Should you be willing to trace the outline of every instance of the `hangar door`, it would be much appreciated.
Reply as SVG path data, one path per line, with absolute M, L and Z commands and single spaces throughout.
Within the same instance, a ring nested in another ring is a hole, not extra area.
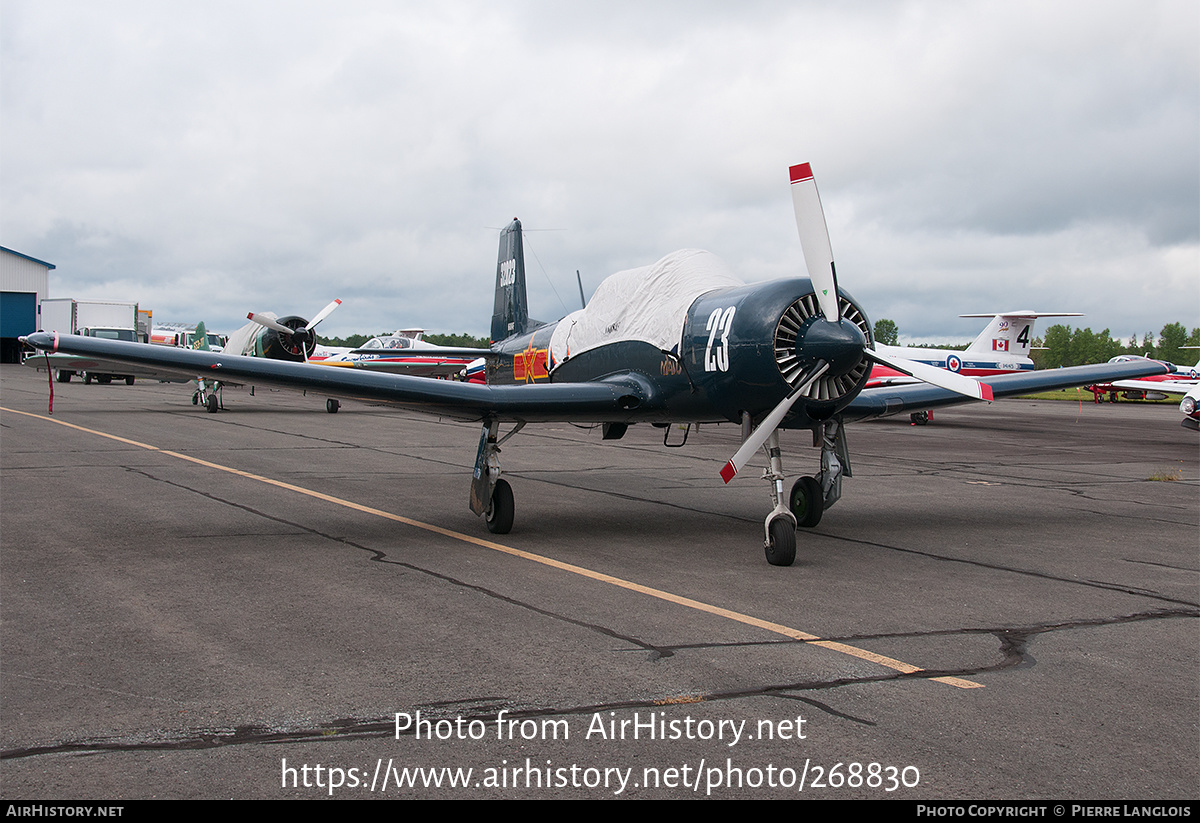
M 0 362 L 19 362 L 19 348 L 16 338 L 36 331 L 36 294 L 20 292 L 0 292 Z

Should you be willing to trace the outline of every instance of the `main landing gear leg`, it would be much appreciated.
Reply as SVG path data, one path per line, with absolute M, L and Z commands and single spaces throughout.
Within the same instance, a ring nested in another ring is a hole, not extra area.
M 500 477 L 501 473 L 499 462 L 500 445 L 524 427 L 524 423 L 518 423 L 514 429 L 502 438 L 498 438 L 499 430 L 499 421 L 489 421 L 483 425 L 470 493 L 470 509 L 478 516 L 484 516 L 490 532 L 496 534 L 508 534 L 513 524 L 515 505 L 510 485 Z
M 790 510 L 784 491 L 784 478 L 779 441 L 778 429 L 769 436 L 765 446 L 769 460 L 769 468 L 764 472 L 763 479 L 770 482 L 774 508 L 767 516 L 764 524 L 765 538 L 764 549 L 766 558 L 771 565 L 790 566 L 794 562 L 796 551 L 796 518 Z
M 800 477 L 791 489 L 790 504 L 791 510 L 799 526 L 808 528 L 815 527 L 820 522 L 824 510 L 835 504 L 842 494 L 842 476 L 851 476 L 850 465 L 843 427 L 839 420 L 827 421 L 819 430 L 814 431 L 814 445 L 821 445 L 821 471 L 814 477 Z
M 220 391 L 221 383 L 215 382 L 210 386 L 206 380 L 200 379 L 197 383 L 197 388 L 193 394 L 192 399 L 193 405 L 203 405 L 209 413 L 214 413 L 223 408 L 223 402 Z

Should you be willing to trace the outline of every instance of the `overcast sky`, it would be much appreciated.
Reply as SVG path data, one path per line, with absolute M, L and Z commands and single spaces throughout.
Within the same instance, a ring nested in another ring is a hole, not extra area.
M 956 319 L 962 313 L 1022 309 L 1086 312 L 1077 324 L 1128 338 L 1176 321 L 1200 327 L 1200 4 L 1193 2 L 518 2 L 126 2 L 122 0 L 0 0 L 0 244 L 54 264 L 50 296 L 135 300 L 161 321 L 206 321 L 210 328 L 233 331 L 251 310 L 310 316 L 336 296 L 344 303 L 320 328 L 330 336 L 416 326 L 485 336 L 489 327 L 499 229 L 516 215 L 525 225 L 531 314 L 552 320 L 578 307 L 577 268 L 589 295 L 604 276 L 688 247 L 710 249 L 749 282 L 804 273 L 786 167 L 811 161 L 821 191 L 840 279 L 873 319 L 892 318 L 906 340 L 970 339 L 984 321 Z

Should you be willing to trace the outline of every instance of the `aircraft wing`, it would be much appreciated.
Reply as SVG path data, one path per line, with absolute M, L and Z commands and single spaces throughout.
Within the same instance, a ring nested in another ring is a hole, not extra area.
M 311 364 L 343 368 L 357 369 L 373 372 L 424 377 L 447 377 L 460 374 L 469 364 L 460 358 L 450 359 L 439 357 L 425 357 L 399 358 L 381 357 L 374 359 L 310 361 Z
M 653 384 L 633 374 L 620 374 L 606 380 L 588 383 L 496 386 L 369 372 L 364 370 L 181 349 L 71 335 L 37 332 L 23 339 L 37 349 L 150 367 L 189 377 L 308 391 L 331 397 L 390 403 L 412 410 L 470 422 L 492 418 L 507 421 L 550 422 L 627 420 L 632 410 L 650 411 L 663 403 Z
M 992 387 L 994 397 L 1012 396 L 1132 378 L 1169 373 L 1167 367 L 1155 361 L 1128 361 L 1122 362 L 1033 371 L 1026 371 L 987 377 L 980 380 Z M 969 398 L 929 384 L 886 386 L 865 389 L 850 403 L 843 413 L 844 420 L 851 421 L 926 410 L 972 402 Z
M 113 374 L 163 382 L 187 382 L 196 378 L 196 374 L 184 374 L 152 367 L 134 365 L 127 362 L 113 361 L 91 356 L 80 356 L 62 353 L 47 353 L 39 352 L 29 356 L 24 360 L 23 365 L 41 371 L 65 371 L 80 374 L 87 372 L 106 374 Z M 142 343 L 133 345 L 150 345 Z
M 1120 389 L 1169 394 L 1185 395 L 1197 385 L 1196 380 L 1183 380 L 1146 381 L 1136 380 L 1118 380 L 1111 383 L 1113 387 Z
M 474 359 L 482 357 L 497 357 L 499 353 L 491 349 L 487 349 L 460 347 L 438 346 L 439 347 L 396 349 L 366 348 L 352 349 L 348 354 L 357 355 L 378 355 L 387 357 L 410 358 L 435 357 L 466 358 Z

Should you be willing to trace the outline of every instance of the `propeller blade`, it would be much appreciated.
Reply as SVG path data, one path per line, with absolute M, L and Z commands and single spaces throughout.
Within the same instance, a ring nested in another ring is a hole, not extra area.
M 294 330 L 279 323 L 274 319 L 264 315 L 251 312 L 246 316 L 249 320 L 281 333 L 292 335 Z
M 836 274 L 828 232 L 819 195 L 809 163 L 789 167 L 795 215 L 805 261 L 822 313 L 829 322 L 838 322 L 839 315 Z
M 337 308 L 343 302 L 339 299 L 335 299 L 319 312 L 305 328 L 311 330 Z
M 890 367 L 923 381 L 975 399 L 992 402 L 993 394 L 991 386 L 974 379 L 940 368 L 915 361 L 888 356 L 868 348 L 864 352 L 866 356 L 874 361 Z
M 775 407 L 772 411 L 752 433 L 722 469 L 720 475 L 727 485 L 749 459 L 766 441 L 801 395 L 807 392 L 813 382 L 828 370 L 829 364 L 824 361 L 818 361 L 805 375 L 798 388 Z

